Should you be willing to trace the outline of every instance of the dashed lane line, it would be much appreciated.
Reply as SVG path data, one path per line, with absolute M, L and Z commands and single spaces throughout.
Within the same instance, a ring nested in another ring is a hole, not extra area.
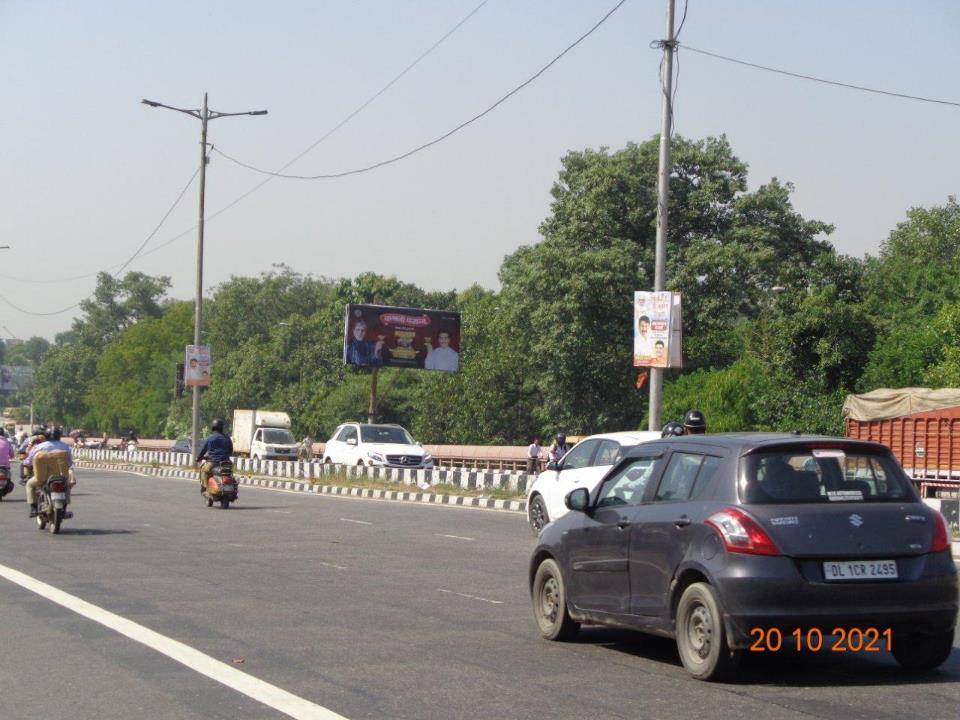
M 469 537 L 446 534 L 435 533 L 434 535 L 438 537 L 442 537 L 467 541 L 473 541 L 476 539 Z
M 373 523 L 371 522 L 353 519 L 347 518 L 339 518 L 341 521 L 358 524 L 367 525 L 372 525 Z
M 0 576 L 15 584 L 154 650 L 199 673 L 286 715 L 297 720 L 348 720 L 343 716 L 239 670 L 174 639 L 164 636 L 146 627 L 108 611 L 7 566 L 0 565 Z
M 494 600 L 469 594 L 461 593 L 447 589 L 437 588 L 438 592 L 456 595 L 464 598 L 481 601 L 492 604 L 504 604 L 504 601 Z

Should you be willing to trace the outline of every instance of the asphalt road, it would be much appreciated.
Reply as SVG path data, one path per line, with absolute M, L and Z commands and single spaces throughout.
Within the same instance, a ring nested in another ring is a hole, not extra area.
M 906 676 L 888 655 L 782 654 L 748 658 L 742 682 L 723 686 L 689 680 L 670 641 L 619 631 L 587 628 L 575 644 L 547 643 L 537 636 L 527 591 L 526 566 L 533 540 L 522 515 L 241 488 L 241 503 L 227 511 L 206 508 L 194 483 L 81 470 L 70 519 L 59 537 L 39 532 L 27 516 L 21 487 L 0 504 L 0 563 L 177 641 L 256 678 L 349 718 L 429 719 L 660 718 L 870 719 L 957 718 L 960 706 L 960 647 L 940 671 Z M 99 720 L 150 718 L 281 718 L 287 716 L 136 641 L 0 577 L 0 718 Z

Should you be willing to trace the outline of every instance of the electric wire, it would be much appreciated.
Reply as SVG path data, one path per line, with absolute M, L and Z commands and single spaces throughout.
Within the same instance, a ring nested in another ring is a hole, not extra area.
M 150 241 L 159 231 L 169 217 L 179 204 L 199 173 L 198 166 L 181 190 L 172 204 L 163 215 L 159 222 L 131 256 L 124 262 L 112 267 L 119 267 L 118 271 L 111 273 L 115 278 L 139 256 Z M 73 310 L 81 305 L 82 300 L 59 310 L 47 312 L 37 312 L 25 309 L 12 302 L 5 296 L 0 293 L 0 299 L 10 307 L 17 311 L 30 316 L 43 317 L 58 315 Z M 53 280 L 51 281 L 35 281 L 44 284 L 65 282 L 61 280 Z M 103 270 L 88 276 L 99 275 Z
M 592 34 L 628 0 L 621 0 L 603 16 L 600 20 L 535 73 L 501 97 L 485 109 L 441 135 L 406 152 L 372 164 L 350 170 L 340 172 L 314 175 L 296 175 L 269 171 L 241 161 L 217 148 L 212 151 L 242 167 L 257 173 L 286 179 L 307 180 L 336 179 L 368 172 L 406 159 L 443 141 L 487 115 L 510 98 L 535 81 L 562 58 Z
M 917 101 L 956 107 L 960 107 L 960 102 L 914 95 L 863 86 L 780 69 L 727 56 L 683 44 L 678 44 L 684 50 L 732 63 L 792 77 L 864 92 Z

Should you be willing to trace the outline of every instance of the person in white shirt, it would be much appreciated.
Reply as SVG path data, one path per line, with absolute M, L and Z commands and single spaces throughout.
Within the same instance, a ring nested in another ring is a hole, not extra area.
M 62 432 L 59 427 L 55 427 L 49 433 L 47 440 L 33 446 L 23 463 L 23 465 L 32 469 L 35 456 L 39 453 L 56 452 L 65 452 L 68 469 L 68 489 L 77 483 L 73 471 L 73 460 L 71 447 L 61 440 Z M 37 517 L 37 500 L 36 495 L 41 479 L 35 473 L 26 484 L 27 499 L 30 509 L 30 518 Z M 68 511 L 65 517 L 72 517 L 72 513 Z
M 439 331 L 438 338 L 439 347 L 435 348 L 428 346 L 430 348 L 425 359 L 424 364 L 425 369 L 432 370 L 439 370 L 453 372 L 458 371 L 459 361 L 459 355 L 454 349 L 450 347 L 450 334 L 446 331 Z
M 532 474 L 536 473 L 539 467 L 539 459 L 541 451 L 540 438 L 535 436 L 532 442 L 528 447 L 527 454 L 527 473 Z

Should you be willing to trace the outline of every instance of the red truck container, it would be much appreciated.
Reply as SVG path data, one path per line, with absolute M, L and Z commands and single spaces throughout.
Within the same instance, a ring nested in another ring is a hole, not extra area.
M 847 437 L 880 442 L 891 449 L 906 472 L 914 481 L 923 497 L 955 497 L 960 487 L 960 389 L 947 389 L 906 388 L 876 390 L 866 394 L 848 396 L 843 409 Z

